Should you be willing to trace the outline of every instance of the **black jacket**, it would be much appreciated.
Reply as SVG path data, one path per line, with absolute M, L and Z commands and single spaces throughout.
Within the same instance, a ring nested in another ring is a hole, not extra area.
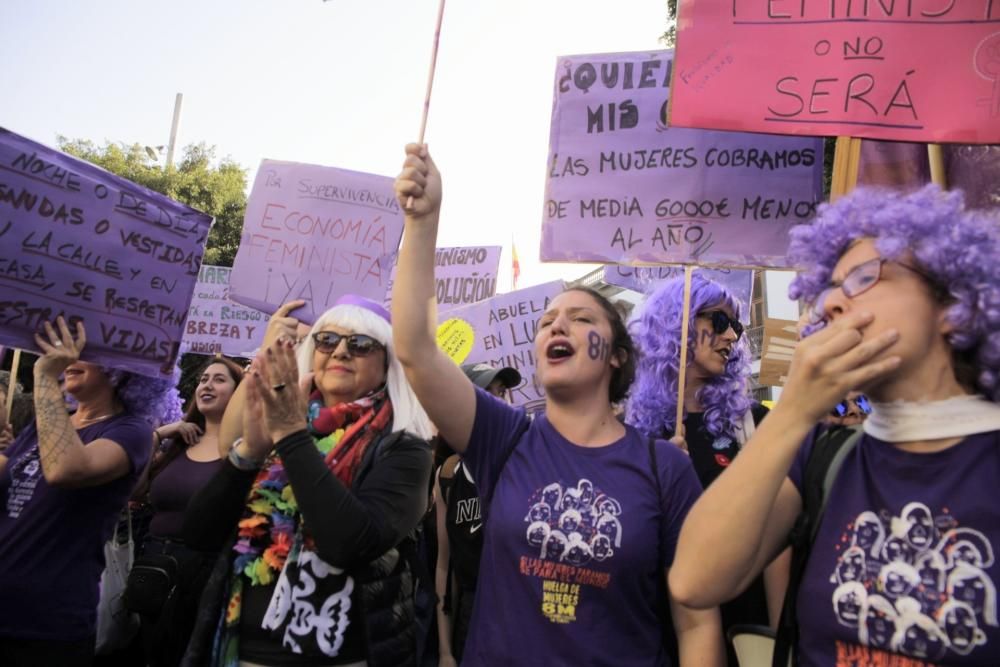
M 355 600 L 361 605 L 367 662 L 372 667 L 391 667 L 416 665 L 416 628 L 414 620 L 414 533 L 423 514 L 432 460 L 428 443 L 401 430 L 384 436 L 367 449 L 349 491 L 327 468 L 306 432 L 290 435 L 277 445 L 301 510 L 313 534 L 319 556 L 327 562 L 347 569 L 356 582 Z M 215 478 L 193 498 L 187 510 L 184 531 L 185 540 L 192 548 L 222 551 L 202 597 L 198 619 L 182 665 L 186 667 L 204 667 L 210 664 L 213 641 L 230 581 L 237 522 L 256 473 L 243 472 L 226 463 Z M 341 519 L 337 521 L 309 521 L 310 514 L 322 509 Z M 405 471 L 405 480 L 397 473 Z M 382 479 L 387 471 L 391 479 Z

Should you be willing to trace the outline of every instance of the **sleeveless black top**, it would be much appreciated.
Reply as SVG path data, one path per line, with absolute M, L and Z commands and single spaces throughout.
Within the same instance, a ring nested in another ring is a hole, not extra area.
M 461 589 L 466 591 L 475 590 L 483 541 L 483 531 L 484 523 L 477 488 L 461 461 L 456 465 L 452 479 L 441 478 L 440 482 L 446 505 L 446 515 L 445 520 L 450 550 L 450 566 Z

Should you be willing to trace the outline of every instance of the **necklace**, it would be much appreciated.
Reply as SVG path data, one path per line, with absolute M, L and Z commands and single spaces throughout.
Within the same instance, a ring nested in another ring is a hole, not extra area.
M 80 428 L 100 421 L 106 419 L 110 418 L 114 416 L 119 413 L 111 413 L 101 416 L 89 418 L 78 418 L 77 420 Z

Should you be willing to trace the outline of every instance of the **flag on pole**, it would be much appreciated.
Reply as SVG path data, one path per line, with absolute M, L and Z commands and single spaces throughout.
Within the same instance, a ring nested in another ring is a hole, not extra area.
M 512 237 L 512 291 L 517 290 L 517 286 L 520 273 L 520 266 L 515 244 Z

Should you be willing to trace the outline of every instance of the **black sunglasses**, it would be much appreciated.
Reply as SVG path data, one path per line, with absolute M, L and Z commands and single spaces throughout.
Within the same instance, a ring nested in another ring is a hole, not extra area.
M 871 414 L 872 410 L 871 404 L 864 395 L 860 395 L 852 399 L 847 399 L 837 404 L 831 411 L 831 415 L 837 417 L 843 417 L 847 415 L 849 408 L 849 404 L 852 403 L 860 410 L 862 414 L 867 415 Z
M 342 340 L 346 340 L 348 354 L 352 356 L 363 357 L 371 354 L 384 346 L 372 337 L 362 334 L 341 335 L 335 332 L 325 331 L 312 334 L 316 351 L 325 354 L 331 354 L 336 350 Z
M 744 330 L 743 324 L 736 318 L 732 318 L 723 311 L 711 311 L 698 314 L 700 316 L 710 318 L 712 324 L 713 332 L 717 335 L 722 335 L 731 327 L 738 341 L 742 335 Z

